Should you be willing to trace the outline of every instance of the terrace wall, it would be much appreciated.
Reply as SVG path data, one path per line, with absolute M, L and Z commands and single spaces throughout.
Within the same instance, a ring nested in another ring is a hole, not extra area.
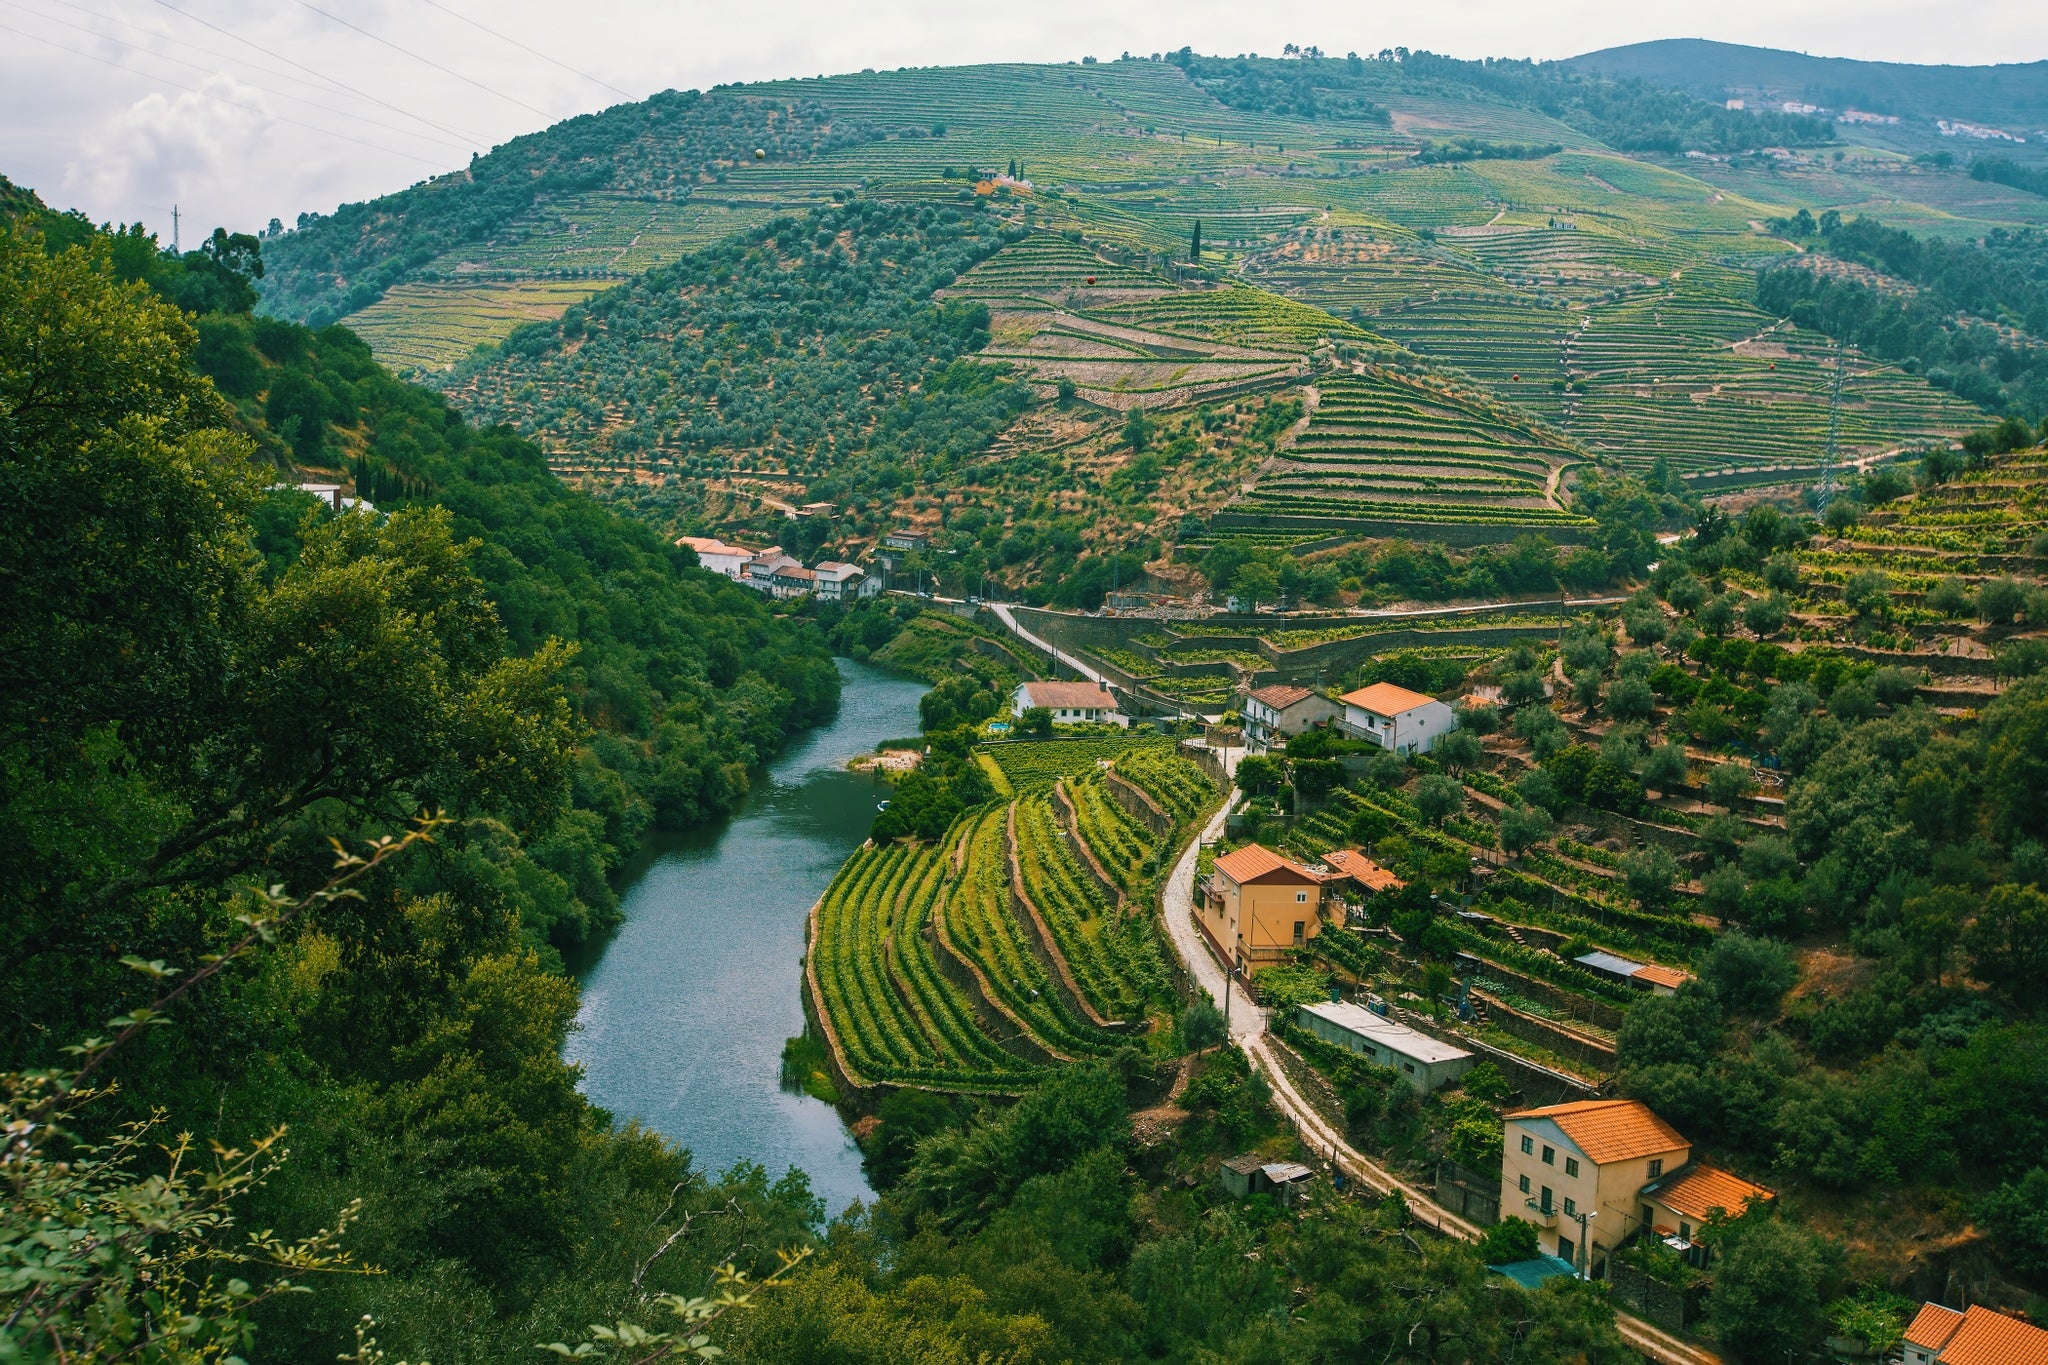
M 1585 544 L 1598 528 L 1568 524 L 1495 522 L 1445 523 L 1402 522 L 1374 518 L 1224 511 L 1211 518 L 1213 528 L 1241 527 L 1248 529 L 1347 531 L 1356 536 L 1424 540 L 1459 547 L 1508 543 L 1525 533 L 1538 533 L 1561 545 Z
M 1490 994 L 1475 990 L 1472 995 L 1484 1003 L 1486 1019 L 1504 1032 L 1546 1049 L 1572 1061 L 1604 1073 L 1611 1073 L 1616 1067 L 1616 1054 L 1613 1048 L 1532 1015 L 1514 1009 Z
M 1113 768 L 1105 773 L 1106 788 L 1114 800 L 1134 819 L 1145 826 L 1155 837 L 1163 839 L 1171 833 L 1174 821 L 1147 793 L 1119 775 Z

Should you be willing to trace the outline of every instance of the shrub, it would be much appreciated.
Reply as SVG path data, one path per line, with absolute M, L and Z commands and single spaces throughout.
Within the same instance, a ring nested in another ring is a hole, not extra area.
M 1966 584 L 1958 577 L 1951 575 L 1942 578 L 1927 593 L 1924 600 L 1925 605 L 1945 618 L 1953 619 L 1972 611 L 1974 600 Z
M 1843 586 L 1842 601 L 1856 616 L 1882 617 L 1888 613 L 1891 604 L 1890 581 L 1882 572 L 1874 569 L 1864 569 L 1852 574 Z
M 1738 763 L 1720 763 L 1709 769 L 1705 784 L 1708 797 L 1711 803 L 1731 808 L 1753 788 L 1753 780 L 1745 765 Z
M 1487 1229 L 1477 1247 L 1481 1261 L 1492 1266 L 1533 1259 L 1539 1254 L 1538 1231 L 1535 1224 L 1510 1215 Z
M 1990 579 L 1982 584 L 1976 596 L 1977 615 L 1986 623 L 1993 625 L 2010 625 L 2026 605 L 2026 589 L 2010 576 Z
M 1797 981 L 1798 969 L 1789 950 L 1773 940 L 1751 937 L 1738 931 L 1719 937 L 1701 965 L 1701 978 L 1712 987 L 1724 1010 L 1730 1013 L 1769 1017 L 1775 1015 L 1780 998 Z
M 1797 588 L 1799 580 L 1797 561 L 1788 553 L 1780 552 L 1771 556 L 1764 564 L 1762 574 L 1765 585 L 1773 591 L 1788 592 Z

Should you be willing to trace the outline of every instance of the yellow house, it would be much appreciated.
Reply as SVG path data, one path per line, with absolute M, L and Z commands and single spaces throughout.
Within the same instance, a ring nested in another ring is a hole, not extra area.
M 1213 876 L 1204 884 L 1203 907 L 1196 919 L 1223 960 L 1253 966 L 1271 965 L 1303 946 L 1321 930 L 1324 876 L 1263 846 L 1252 844 L 1216 858 Z
M 1687 1165 L 1691 1145 L 1645 1105 L 1632 1099 L 1575 1102 L 1506 1114 L 1500 1216 L 1514 1216 L 1536 1224 L 1541 1250 L 1585 1267 L 1643 1225 L 1645 1210 L 1641 1192 L 1651 1183 Z

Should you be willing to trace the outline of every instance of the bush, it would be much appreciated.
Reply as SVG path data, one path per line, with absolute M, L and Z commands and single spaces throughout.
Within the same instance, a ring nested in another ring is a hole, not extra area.
M 1843 586 L 1842 601 L 1855 615 L 1881 617 L 1888 614 L 1891 602 L 1890 581 L 1883 572 L 1873 569 L 1864 569 L 1852 574 Z
M 1775 941 L 1751 937 L 1738 931 L 1720 936 L 1701 965 L 1701 979 L 1712 987 L 1724 1010 L 1732 1013 L 1770 1017 L 1776 1014 L 1779 1001 L 1797 980 L 1798 968 L 1789 950 Z
M 2000 1253 L 2017 1272 L 2034 1279 L 2048 1278 L 2048 1167 L 2036 1167 L 2018 1181 L 2006 1183 L 1984 1200 L 1979 1209 L 1979 1219 L 1992 1233 Z
M 2010 625 L 2026 605 L 2026 588 L 2011 577 L 2001 577 L 1985 581 L 1976 595 L 1977 615 L 1988 625 Z
M 1710 1238 L 1719 1252 L 1708 1315 L 1720 1342 L 1741 1362 L 1760 1364 L 1782 1360 L 1788 1351 L 1807 1347 L 1819 1337 L 1822 1325 L 1820 1287 L 1828 1269 L 1827 1249 L 1817 1236 L 1771 1215 L 1767 1210 L 1756 1210 L 1711 1231 Z
M 1763 566 L 1762 575 L 1765 586 L 1775 592 L 1789 592 L 1797 589 L 1799 578 L 1797 562 L 1789 553 L 1779 552 L 1771 556 Z
M 1536 1225 L 1510 1215 L 1487 1229 L 1477 1245 L 1477 1253 L 1484 1264 L 1503 1265 L 1536 1258 L 1540 1252 Z
M 1719 763 L 1708 770 L 1705 783 L 1707 798 L 1714 804 L 1732 809 L 1755 785 L 1746 766 L 1740 763 Z
M 1925 605 L 1945 618 L 1954 619 L 1972 611 L 1974 600 L 1966 584 L 1958 577 L 1951 575 L 1941 579 L 1926 594 L 1924 600 Z

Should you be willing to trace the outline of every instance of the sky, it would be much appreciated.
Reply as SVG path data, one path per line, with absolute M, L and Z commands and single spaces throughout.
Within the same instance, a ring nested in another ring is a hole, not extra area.
M 453 168 L 510 137 L 660 89 L 859 70 L 994 61 L 1062 61 L 1192 47 L 1201 52 L 1275 54 L 1288 42 L 1336 53 L 1404 46 L 1456 55 L 1552 58 L 1655 38 L 1698 37 L 1860 59 L 1971 64 L 2048 58 L 2048 7 L 2035 0 L 1972 0 L 1965 23 L 1952 0 L 1724 0 L 1711 8 L 1658 0 L 1442 0 L 1423 6 L 1368 0 L 1213 4 L 1210 0 L 1049 0 L 1003 5 L 943 0 L 784 0 L 768 6 L 686 0 L 75 0 L 0 0 L 0 173 L 98 221 L 143 221 L 169 242 L 175 205 L 187 244 L 220 223 L 241 231 L 386 193 Z

